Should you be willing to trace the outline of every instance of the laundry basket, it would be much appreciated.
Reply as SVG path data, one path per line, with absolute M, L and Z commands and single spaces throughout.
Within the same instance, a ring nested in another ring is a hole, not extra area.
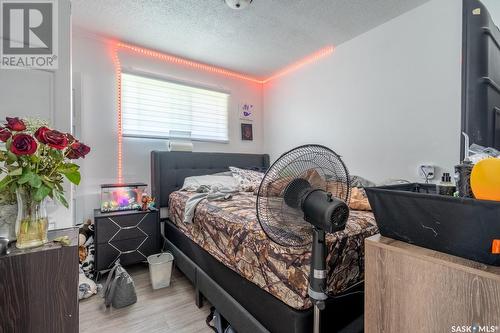
M 172 254 L 168 252 L 163 252 L 165 253 L 161 253 L 148 256 L 149 270 L 152 287 L 154 289 L 158 289 L 170 286 L 171 277 L 173 262 L 174 258 Z

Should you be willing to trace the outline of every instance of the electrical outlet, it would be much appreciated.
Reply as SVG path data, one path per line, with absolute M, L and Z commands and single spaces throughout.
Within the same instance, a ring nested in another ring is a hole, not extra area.
M 428 180 L 434 179 L 435 175 L 435 167 L 432 165 L 427 164 L 423 164 L 418 166 L 418 174 L 421 179 Z

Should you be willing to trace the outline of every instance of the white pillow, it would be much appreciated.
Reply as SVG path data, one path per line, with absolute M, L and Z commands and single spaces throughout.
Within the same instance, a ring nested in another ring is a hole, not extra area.
M 253 192 L 259 187 L 262 180 L 265 174 L 257 171 L 243 169 L 239 168 L 230 166 L 229 168 L 233 176 L 237 181 L 240 187 L 241 191 L 249 192 Z
M 232 177 L 232 172 L 228 170 L 228 171 L 219 172 L 212 175 L 215 176 L 228 176 Z
M 237 191 L 239 187 L 237 181 L 234 177 L 230 176 L 206 175 L 196 176 L 186 177 L 182 186 L 181 190 L 193 192 L 197 192 L 202 186 L 211 188 L 213 186 L 217 186 L 218 188 Z

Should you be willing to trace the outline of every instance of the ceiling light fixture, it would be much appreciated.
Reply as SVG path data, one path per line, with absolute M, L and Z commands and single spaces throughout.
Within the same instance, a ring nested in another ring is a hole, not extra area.
M 254 0 L 225 0 L 225 3 L 231 8 L 236 10 L 240 10 L 245 8 L 249 6 L 252 2 Z

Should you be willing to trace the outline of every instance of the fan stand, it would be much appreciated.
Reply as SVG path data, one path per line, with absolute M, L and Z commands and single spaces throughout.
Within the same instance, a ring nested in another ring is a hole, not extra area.
M 326 264 L 326 252 L 325 231 L 318 228 L 314 228 L 313 231 L 312 256 L 311 261 L 309 281 L 308 294 L 314 305 L 314 326 L 313 333 L 320 333 L 321 329 L 321 323 L 320 319 L 321 311 L 325 309 L 325 302 L 328 297 L 326 293 L 326 281 L 327 277 Z

